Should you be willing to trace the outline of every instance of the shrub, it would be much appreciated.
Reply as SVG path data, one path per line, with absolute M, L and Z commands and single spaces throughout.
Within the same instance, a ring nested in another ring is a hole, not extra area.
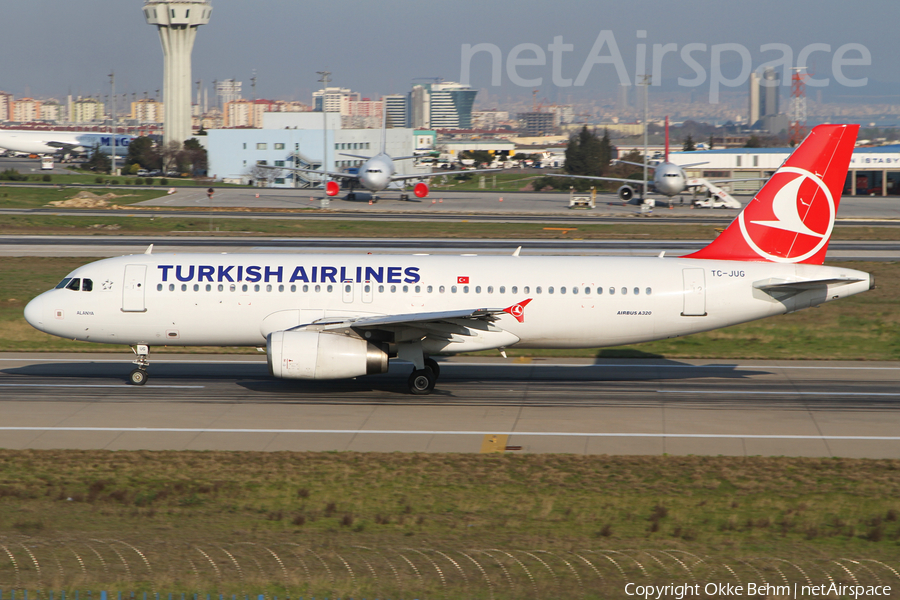
M 113 179 L 112 181 L 111 179 L 111 184 L 114 185 L 119 185 L 119 180 L 115 179 Z
M 98 184 L 102 184 L 104 182 L 104 178 L 100 176 L 96 176 L 94 181 Z
M 0 180 L 19 181 L 23 181 L 27 180 L 27 176 L 19 173 L 17 170 L 10 168 L 3 171 L 0 175 Z
M 134 180 L 134 184 L 137 185 L 142 185 L 144 184 L 144 180 L 141 178 L 137 178 Z
M 47 182 L 51 182 L 52 180 L 52 176 L 49 174 L 44 174 L 42 177 L 42 181 Z
M 145 180 L 146 184 L 151 186 L 154 185 L 154 181 L 153 178 L 148 178 Z
M 168 181 L 166 178 L 162 178 L 160 181 L 160 185 L 164 185 L 162 186 L 168 185 Z

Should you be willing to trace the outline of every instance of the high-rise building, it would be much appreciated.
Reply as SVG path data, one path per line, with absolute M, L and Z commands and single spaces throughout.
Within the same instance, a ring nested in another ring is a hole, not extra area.
M 325 112 L 336 112 L 346 116 L 350 115 L 349 103 L 352 101 L 360 101 L 360 94 L 347 88 L 329 87 L 322 90 L 318 90 L 313 93 L 313 110 L 319 112 L 323 111 L 323 106 Z
M 131 103 L 131 113 L 130 118 L 136 120 L 139 124 L 152 123 L 159 123 L 163 122 L 164 104 L 153 99 L 149 99 L 145 98 Z
M 0 91 L 0 122 L 9 121 L 12 115 L 12 111 L 13 95 Z
M 761 116 L 779 115 L 780 77 L 778 71 L 772 67 L 768 67 L 764 71 L 760 85 L 759 95 L 762 103 L 761 108 Z
M 217 106 L 223 107 L 226 103 L 242 99 L 242 82 L 231 79 L 216 82 L 216 92 L 218 100 Z
M 750 73 L 749 88 L 749 126 L 751 127 L 760 119 L 760 87 L 759 83 L 760 79 L 758 74 L 754 71 Z
M 23 123 L 33 122 L 41 119 L 41 111 L 42 101 L 31 98 L 23 98 L 13 101 L 12 121 Z
M 147 23 L 157 26 L 164 54 L 164 140 L 166 144 L 173 141 L 181 144 L 191 136 L 191 93 L 193 84 L 191 74 L 191 54 L 198 26 L 208 24 L 212 10 L 209 0 L 146 0 L 143 11 Z
M 98 99 L 92 98 L 79 98 L 70 103 L 69 121 L 76 123 L 87 123 L 100 121 L 104 120 L 105 113 L 104 106 Z
M 408 96 L 400 94 L 384 95 L 383 100 L 385 109 L 387 112 L 391 127 L 408 127 L 409 113 L 409 100 Z
M 437 80 L 433 83 L 419 84 L 415 85 L 410 93 L 410 99 L 409 103 L 412 127 L 419 129 L 470 129 L 472 125 L 472 108 L 477 91 L 458 83 Z

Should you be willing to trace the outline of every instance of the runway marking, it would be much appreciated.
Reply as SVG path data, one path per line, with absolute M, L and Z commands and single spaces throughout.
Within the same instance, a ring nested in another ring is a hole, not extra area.
M 679 390 L 656 390 L 657 393 L 684 394 L 717 394 L 740 395 L 800 395 L 823 396 L 882 396 L 895 397 L 900 396 L 900 393 L 880 392 L 846 392 L 802 391 L 750 391 L 744 390 L 740 391 L 736 390 Z
M 147 433 L 217 433 L 236 434 L 251 433 L 274 434 L 346 434 L 355 435 L 366 434 L 389 435 L 451 435 L 496 436 L 584 437 L 601 438 L 675 438 L 750 439 L 823 440 L 876 441 L 900 441 L 900 436 L 858 436 L 812 435 L 749 434 L 681 433 L 646 433 L 642 432 L 622 433 L 600 432 L 542 432 L 520 431 L 496 432 L 457 430 L 441 431 L 421 430 L 371 430 L 349 429 L 223 429 L 210 428 L 96 427 L 44 427 L 24 426 L 22 427 L 0 427 L 0 431 L 37 431 Z
M 47 387 L 80 388 L 133 388 L 138 386 L 123 384 L 40 384 L 18 383 L 0 383 L 0 387 L 38 387 L 42 388 Z M 146 388 L 167 388 L 190 389 L 201 389 L 206 386 L 200 385 L 151 385 L 139 386 Z

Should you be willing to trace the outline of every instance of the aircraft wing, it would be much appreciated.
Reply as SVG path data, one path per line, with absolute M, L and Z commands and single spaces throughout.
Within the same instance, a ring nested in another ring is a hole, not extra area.
M 644 163 L 638 163 L 627 161 L 616 159 L 611 162 L 618 163 L 620 163 L 627 164 L 640 167 L 644 167 Z M 653 169 L 657 166 L 648 163 L 647 165 L 648 169 Z
M 586 179 L 593 180 L 610 181 L 627 183 L 635 185 L 643 185 L 643 181 L 639 180 L 596 176 L 583 176 L 553 173 L 548 173 L 544 175 L 571 178 Z
M 303 172 L 313 173 L 321 175 L 325 174 L 332 178 L 353 179 L 358 180 L 360 176 L 358 174 L 354 174 L 343 172 L 324 171 L 317 169 L 310 169 L 298 167 L 278 167 L 266 165 L 255 165 L 256 167 L 273 170 L 283 170 Z
M 366 156 L 353 154 L 345 153 L 339 153 L 340 155 L 345 156 L 366 160 L 368 160 L 372 158 L 371 156 Z
M 846 277 L 833 278 L 809 280 L 789 281 L 775 278 L 771 278 L 754 282 L 753 287 L 768 293 L 777 292 L 787 292 L 793 294 L 827 285 L 845 285 L 862 281 L 862 279 Z
M 83 146 L 78 143 L 71 143 L 55 141 L 46 141 L 45 144 L 51 147 L 66 151 L 67 152 Z
M 454 175 L 475 173 L 494 172 L 500 171 L 503 169 L 477 169 L 475 170 L 452 171 L 438 172 L 433 172 L 405 175 L 395 175 L 390 179 L 393 181 L 428 178 L 445 175 Z

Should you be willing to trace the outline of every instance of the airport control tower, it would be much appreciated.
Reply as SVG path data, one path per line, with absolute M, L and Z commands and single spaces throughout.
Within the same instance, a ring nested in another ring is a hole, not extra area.
M 142 8 L 148 24 L 157 25 L 164 54 L 164 140 L 167 145 L 171 141 L 182 143 L 191 137 L 191 95 L 192 87 L 191 64 L 191 54 L 196 34 L 197 28 L 208 23 L 212 10 L 209 0 L 147 0 Z

